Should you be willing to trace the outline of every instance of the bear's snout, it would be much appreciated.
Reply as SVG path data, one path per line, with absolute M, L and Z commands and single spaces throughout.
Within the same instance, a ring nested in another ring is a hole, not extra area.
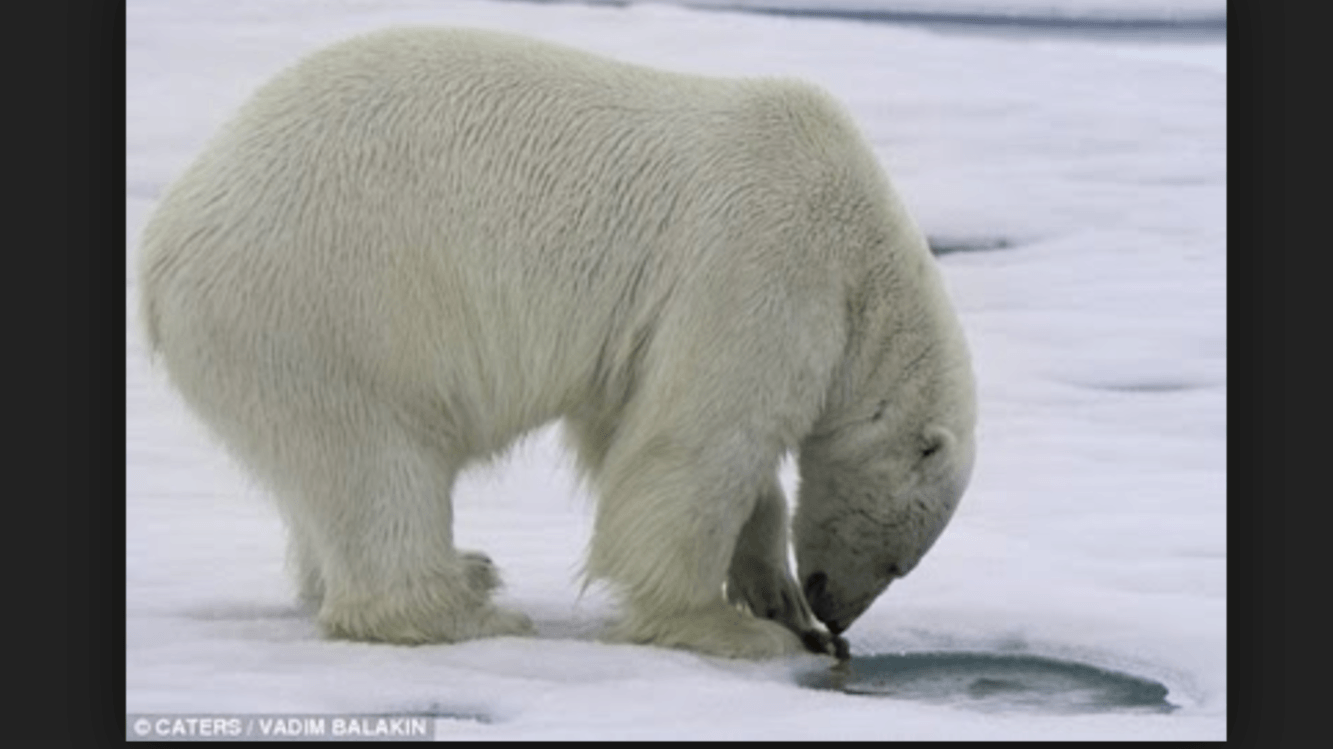
M 835 636 L 840 635 L 866 610 L 891 582 L 892 577 L 876 579 L 869 588 L 848 590 L 845 586 L 833 583 L 826 572 L 816 570 L 805 578 L 803 590 L 812 613 Z

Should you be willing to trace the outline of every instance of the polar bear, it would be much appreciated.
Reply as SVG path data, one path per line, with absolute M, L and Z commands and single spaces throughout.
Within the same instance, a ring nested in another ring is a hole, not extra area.
M 598 503 L 583 576 L 617 590 L 624 609 L 606 638 L 757 659 L 833 647 L 838 635 L 897 577 L 910 572 L 947 523 L 969 479 L 974 448 L 974 385 L 966 342 L 925 242 L 846 112 L 821 89 L 794 81 L 717 79 L 656 71 L 533 40 L 493 32 L 421 28 L 380 31 L 315 52 L 262 87 L 164 194 L 143 233 L 139 274 L 145 335 L 177 391 L 234 457 L 271 491 L 288 531 L 299 591 L 328 637 L 397 643 L 447 642 L 532 632 L 530 619 L 490 601 L 500 577 L 488 556 L 453 545 L 451 489 L 461 469 L 499 453 L 528 430 L 559 419 Z M 794 451 L 802 476 L 791 523 L 777 476 L 780 459 Z M 796 579 L 789 558 L 789 531 L 795 540 Z

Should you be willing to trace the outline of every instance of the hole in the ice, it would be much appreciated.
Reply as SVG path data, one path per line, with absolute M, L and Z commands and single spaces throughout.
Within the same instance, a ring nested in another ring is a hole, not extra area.
M 1029 711 L 1059 713 L 1090 713 L 1114 711 L 1170 712 L 1178 707 L 1166 701 L 1168 688 L 1156 681 L 1075 662 L 1030 655 L 966 652 L 926 652 L 857 656 L 830 669 L 804 673 L 797 679 L 801 686 L 853 694 L 961 705 L 987 711 Z
M 1199 385 L 1193 383 L 1165 381 L 1144 381 L 1145 382 L 1109 383 L 1094 384 L 1087 386 L 1095 389 L 1121 392 L 1142 393 L 1163 393 L 1183 391 L 1197 388 Z
M 996 237 L 927 236 L 927 243 L 933 255 L 937 256 L 954 253 L 978 252 L 1011 248 L 1014 244 L 1008 239 Z

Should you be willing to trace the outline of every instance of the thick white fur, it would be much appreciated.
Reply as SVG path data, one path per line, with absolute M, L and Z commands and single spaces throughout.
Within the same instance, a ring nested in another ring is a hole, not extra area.
M 865 468 L 933 423 L 970 445 L 973 395 L 964 344 L 923 240 L 844 111 L 817 88 L 790 81 L 710 79 L 649 70 L 530 40 L 476 31 L 403 29 L 363 36 L 315 53 L 262 87 L 166 193 L 144 233 L 141 261 L 142 315 L 150 340 L 179 392 L 236 457 L 272 488 L 288 528 L 301 592 L 330 636 L 410 644 L 530 632 L 528 618 L 490 603 L 498 576 L 486 555 L 453 548 L 450 491 L 458 471 L 503 449 L 524 432 L 561 417 L 599 502 L 585 573 L 623 592 L 627 607 L 612 637 L 743 658 L 797 652 L 813 620 L 787 562 L 788 519 L 776 472 L 780 458 L 814 435 L 819 441 L 803 458 L 846 468 L 807 500 L 838 517 L 868 509 L 884 488 L 864 482 L 914 467 Z M 886 400 L 906 415 L 888 431 L 858 440 L 838 438 Z M 951 505 L 921 515 L 940 527 Z M 871 534 L 864 552 L 885 546 Z M 959 473 L 941 461 L 938 476 Z

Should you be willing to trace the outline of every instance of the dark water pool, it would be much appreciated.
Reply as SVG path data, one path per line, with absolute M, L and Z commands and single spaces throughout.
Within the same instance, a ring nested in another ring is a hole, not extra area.
M 963 705 L 989 711 L 1021 710 L 1060 713 L 1078 713 L 1124 711 L 1168 712 L 1177 708 L 1166 700 L 1168 687 L 1148 679 L 1079 663 L 1032 655 L 967 652 L 925 652 L 917 653 L 860 655 L 831 668 L 801 674 L 797 682 L 809 688 L 839 691 L 850 694 Z

